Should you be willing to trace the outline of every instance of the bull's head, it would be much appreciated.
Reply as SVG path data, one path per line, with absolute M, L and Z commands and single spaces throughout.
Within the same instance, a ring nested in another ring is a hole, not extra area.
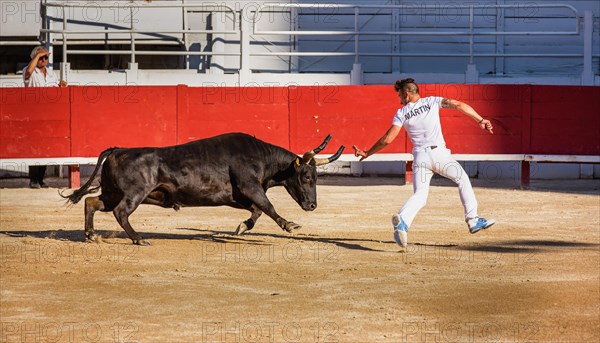
M 338 159 L 342 153 L 345 147 L 341 146 L 335 154 L 327 158 L 315 158 L 314 156 L 323 150 L 331 139 L 331 135 L 328 135 L 323 142 L 323 143 L 313 150 L 307 152 L 301 157 L 297 157 L 293 164 L 294 171 L 293 176 L 288 178 L 284 183 L 284 187 L 292 197 L 304 210 L 309 211 L 315 210 L 317 206 L 316 183 L 317 185 L 317 166 L 328 164 Z

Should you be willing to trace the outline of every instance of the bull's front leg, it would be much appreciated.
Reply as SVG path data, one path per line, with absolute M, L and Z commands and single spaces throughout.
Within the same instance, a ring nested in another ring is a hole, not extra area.
M 268 200 L 265 194 L 265 199 L 267 199 L 267 204 L 263 210 L 266 214 L 270 217 L 284 230 L 291 233 L 292 231 L 297 230 L 301 228 L 301 226 L 293 222 L 287 220 L 282 217 L 276 212 L 274 208 Z
M 297 230 L 301 228 L 301 226 L 293 222 L 288 221 L 281 217 L 280 218 L 276 220 L 276 223 L 284 230 L 291 233 L 292 231 Z
M 266 195 L 265 191 L 258 183 L 250 182 L 245 184 L 240 184 L 240 192 L 254 203 L 251 205 L 263 212 L 276 222 L 284 231 L 291 232 L 299 229 L 302 227 L 295 223 L 286 220 L 277 213 Z
M 266 204 L 257 205 L 261 210 L 271 218 L 284 230 L 291 233 L 292 231 L 300 229 L 301 227 L 300 225 L 290 221 L 288 221 L 282 217 L 276 212 L 274 208 L 265 195 Z
M 244 232 L 252 230 L 255 225 L 256 222 L 263 212 L 257 207 L 253 204 L 249 209 L 251 213 L 251 217 L 245 221 L 239 224 L 239 225 L 235 233 L 237 235 L 242 235 Z

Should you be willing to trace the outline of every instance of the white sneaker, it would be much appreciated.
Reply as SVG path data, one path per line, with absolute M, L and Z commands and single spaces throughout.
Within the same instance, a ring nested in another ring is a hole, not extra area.
M 392 217 L 392 222 L 394 229 L 394 236 L 395 242 L 399 245 L 403 247 L 407 247 L 407 239 L 408 227 L 401 217 L 400 218 L 399 214 L 394 214 Z
M 471 226 L 469 226 L 469 230 L 471 234 L 474 234 L 478 232 L 483 229 L 486 229 L 492 226 L 496 222 L 494 219 L 490 219 L 478 218 L 476 222 Z

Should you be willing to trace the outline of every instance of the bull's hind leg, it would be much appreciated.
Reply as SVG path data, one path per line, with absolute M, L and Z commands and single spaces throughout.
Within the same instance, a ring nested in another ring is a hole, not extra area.
M 92 241 L 96 240 L 96 236 L 93 225 L 93 218 L 96 211 L 101 211 L 105 209 L 104 202 L 98 197 L 89 197 L 85 199 L 85 206 L 84 210 L 85 216 L 85 227 L 84 231 L 87 240 Z
M 261 215 L 262 211 L 254 205 L 253 205 L 248 209 L 251 213 L 251 217 L 245 221 L 240 224 L 237 229 L 235 234 L 238 235 L 242 235 L 244 232 L 252 230 L 257 220 Z
M 113 213 L 115 217 L 121 226 L 126 232 L 135 245 L 151 245 L 140 236 L 132 227 L 129 222 L 128 218 L 132 214 L 146 196 L 133 198 L 124 197 L 114 209 Z

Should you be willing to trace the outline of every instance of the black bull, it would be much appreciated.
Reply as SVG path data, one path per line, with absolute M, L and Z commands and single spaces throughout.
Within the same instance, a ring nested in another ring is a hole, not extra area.
M 88 181 L 70 195 L 61 195 L 74 205 L 86 195 L 101 190 L 100 196 L 85 198 L 85 234 L 87 239 L 94 240 L 93 216 L 96 211 L 113 212 L 116 219 L 135 244 L 148 244 L 131 226 L 128 218 L 140 204 L 151 204 L 177 210 L 181 207 L 204 206 L 228 206 L 249 210 L 252 216 L 237 226 L 236 235 L 252 229 L 263 211 L 284 230 L 290 232 L 301 227 L 297 224 L 286 220 L 277 213 L 266 195 L 267 188 L 282 185 L 296 202 L 306 211 L 313 211 L 317 205 L 316 187 L 317 181 L 316 166 L 332 162 L 339 158 L 343 150 L 343 146 L 330 158 L 314 158 L 329 142 L 331 135 L 318 147 L 300 157 L 285 149 L 241 133 L 231 133 L 174 146 L 161 148 L 110 148 L 100 154 L 96 167 Z M 100 186 L 90 187 L 101 165 L 102 167 Z

